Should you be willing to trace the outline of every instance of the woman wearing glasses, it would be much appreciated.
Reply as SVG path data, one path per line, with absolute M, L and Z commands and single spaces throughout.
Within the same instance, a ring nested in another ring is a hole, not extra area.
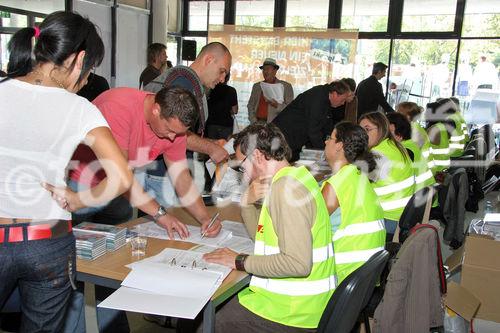
M 375 168 L 376 164 L 373 154 L 368 151 L 368 136 L 360 126 L 347 122 L 337 124 L 330 137 L 325 142 L 325 156 L 334 174 L 323 184 L 322 191 L 330 217 L 335 255 L 335 267 L 338 284 L 373 255 L 384 248 L 386 234 L 384 227 L 384 212 L 366 174 Z
M 85 99 L 75 94 L 86 82 L 91 69 L 103 60 L 104 47 L 93 23 L 77 14 L 66 12 L 56 12 L 46 17 L 39 27 L 20 29 L 12 38 L 9 44 L 10 55 L 7 78 L 0 82 L 0 199 L 0 309 L 15 287 L 19 287 L 23 313 L 20 331 L 25 332 L 57 332 L 61 330 L 70 296 L 72 280 L 75 272 L 75 241 L 71 231 L 71 212 L 80 208 L 105 202 L 124 192 L 131 184 L 132 174 L 105 121 L 98 109 Z M 108 177 L 91 190 L 76 194 L 66 188 L 65 178 L 67 165 L 76 147 L 81 142 L 88 144 L 99 158 L 107 161 L 104 167 Z
M 369 177 L 372 181 L 372 185 L 379 199 L 384 212 L 385 225 L 387 233 L 387 240 L 391 241 L 402 213 L 407 203 L 415 191 L 415 181 L 411 161 L 406 150 L 391 134 L 387 117 L 382 112 L 372 112 L 362 116 L 359 122 L 360 126 L 365 130 L 368 135 L 368 146 L 372 152 L 376 155 L 376 168 L 371 172 Z

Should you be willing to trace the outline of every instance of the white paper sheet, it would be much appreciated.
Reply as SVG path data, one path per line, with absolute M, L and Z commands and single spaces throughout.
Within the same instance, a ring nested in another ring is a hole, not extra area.
M 250 237 L 244 224 L 244 223 L 233 221 L 227 220 L 223 220 L 225 221 L 222 221 L 223 230 L 226 230 L 232 233 L 233 236 L 243 237 L 247 238 L 251 238 Z
M 272 84 L 264 82 L 260 82 L 261 89 L 265 98 L 270 101 L 274 99 L 277 103 L 282 104 L 284 101 L 284 86 L 280 83 Z
M 98 305 L 98 307 L 115 309 L 127 311 L 152 314 L 175 317 L 179 318 L 194 319 L 203 308 L 210 298 L 210 296 L 200 297 L 195 298 L 181 297 L 170 295 L 162 295 L 126 287 L 121 287 Z
M 181 239 L 176 233 L 174 239 L 179 241 L 183 241 L 190 242 L 198 244 L 203 244 L 215 246 L 219 246 L 221 244 L 226 240 L 232 238 L 232 232 L 225 230 L 221 230 L 218 236 L 213 238 L 207 237 L 201 238 L 201 228 L 196 226 L 186 225 L 190 234 L 189 238 Z M 163 239 L 169 239 L 166 230 L 159 226 L 154 222 L 145 222 L 147 223 L 140 224 L 136 226 L 136 231 L 148 237 Z
M 147 263 L 137 263 L 133 265 L 132 270 L 123 281 L 121 285 L 127 287 L 152 292 L 157 294 L 179 296 L 194 298 L 211 296 L 211 291 L 221 277 L 219 273 L 193 269 L 189 266 L 170 266 L 170 264 L 165 264 L 151 262 Z

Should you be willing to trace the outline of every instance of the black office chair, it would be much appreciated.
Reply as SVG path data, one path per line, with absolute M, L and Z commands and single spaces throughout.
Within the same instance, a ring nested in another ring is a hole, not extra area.
M 357 322 L 361 312 L 366 306 L 369 300 L 382 271 L 385 266 L 388 259 L 388 251 L 382 250 L 373 255 L 368 261 L 352 273 L 346 278 L 342 282 L 336 289 L 329 301 L 323 313 L 318 326 L 317 333 L 329 332 L 342 333 L 350 333 Z

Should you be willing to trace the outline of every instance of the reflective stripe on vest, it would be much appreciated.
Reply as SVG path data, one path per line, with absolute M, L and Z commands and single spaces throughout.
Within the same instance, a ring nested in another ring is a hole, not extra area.
M 384 224 L 383 220 L 378 220 L 376 221 L 367 222 L 361 223 L 351 224 L 344 228 L 345 229 L 337 230 L 334 234 L 332 240 L 335 241 L 339 240 L 341 238 L 348 236 L 352 236 L 371 233 L 379 231 L 384 229 Z
M 326 245 L 328 246 L 313 249 L 313 263 L 317 263 L 325 261 L 329 258 L 333 256 L 333 245 L 331 244 Z M 279 247 L 267 245 L 267 247 L 263 241 L 256 241 L 255 244 L 254 254 L 259 255 L 269 255 L 281 253 Z
M 422 156 L 426 158 L 428 158 L 430 154 L 430 150 L 424 150 L 426 151 L 422 151 Z
M 433 177 L 432 171 L 428 170 L 426 172 L 422 174 L 415 177 L 415 180 L 417 184 L 423 183 L 424 182 L 432 177 Z
M 448 148 L 431 148 L 431 150 L 434 155 L 438 154 L 442 155 L 440 154 L 448 154 L 450 153 L 450 149 Z
M 381 205 L 384 210 L 384 211 L 389 210 L 391 210 L 399 208 L 404 208 L 410 199 L 412 197 L 410 196 L 404 198 L 390 201 L 381 202 Z
M 343 264 L 363 261 L 367 261 L 372 255 L 384 249 L 383 245 L 382 247 L 372 248 L 374 249 L 362 250 L 358 251 L 340 252 L 341 253 L 337 252 L 335 254 L 335 260 L 336 264 Z
M 435 166 L 450 166 L 451 161 L 449 160 L 451 159 L 446 159 L 448 160 L 434 160 L 434 162 L 433 162 Z
M 309 281 L 300 280 L 296 281 L 275 279 L 261 278 L 254 275 L 251 279 L 250 285 L 252 286 L 261 288 L 277 294 L 293 296 L 307 296 L 316 295 L 335 290 L 336 286 L 336 279 L 334 275 L 324 279 Z
M 458 142 L 465 139 L 465 135 L 463 134 L 461 135 L 455 135 L 450 137 L 450 141 L 457 142 Z
M 464 144 L 458 143 L 450 143 L 449 147 L 452 149 L 461 149 L 463 150 L 465 146 Z
M 381 196 L 382 195 L 386 195 L 391 193 L 395 193 L 407 188 L 413 185 L 415 181 L 414 176 L 411 176 L 404 180 L 393 184 L 381 187 L 374 188 L 375 191 L 377 195 Z

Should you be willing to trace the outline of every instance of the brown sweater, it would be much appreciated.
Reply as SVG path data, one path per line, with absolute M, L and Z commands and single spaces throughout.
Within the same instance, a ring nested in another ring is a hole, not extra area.
M 269 213 L 272 220 L 273 228 L 278 238 L 279 254 L 261 256 L 253 255 L 249 256 L 245 263 L 245 270 L 249 273 L 264 277 L 301 277 L 309 275 L 312 268 L 312 237 L 311 230 L 315 221 L 316 209 L 314 197 L 302 184 L 292 177 L 284 176 L 271 185 L 271 189 L 268 195 Z M 242 217 L 250 235 L 255 236 L 260 213 L 260 209 L 253 205 L 242 206 Z

